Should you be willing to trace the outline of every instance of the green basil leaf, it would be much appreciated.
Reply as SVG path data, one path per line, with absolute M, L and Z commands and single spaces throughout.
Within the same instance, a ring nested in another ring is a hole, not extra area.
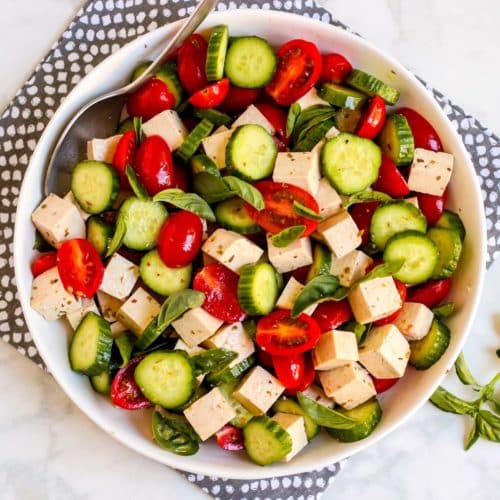
M 189 211 L 209 221 L 215 222 L 216 218 L 212 210 L 206 201 L 198 195 L 194 193 L 186 193 L 179 189 L 173 188 L 164 190 L 158 193 L 153 197 L 153 201 L 170 203 L 178 208 Z
M 133 117 L 133 129 L 135 133 L 136 137 L 136 146 L 139 146 L 143 139 L 142 121 L 142 117 L 139 117 L 135 116 L 137 117 Z
M 114 339 L 114 341 L 118 349 L 122 362 L 120 368 L 124 367 L 129 361 L 134 347 L 134 339 L 127 333 L 125 333 Z
M 481 390 L 480 395 L 481 400 L 494 401 L 494 395 L 497 382 L 500 380 L 500 373 L 497 373 L 490 382 L 485 385 Z
M 485 410 L 480 410 L 477 421 L 478 428 L 480 436 L 494 442 L 500 442 L 500 416 L 495 415 L 489 411 Z
M 355 426 L 357 422 L 353 419 L 325 406 L 318 403 L 312 399 L 306 396 L 302 393 L 298 391 L 297 398 L 299 403 L 304 412 L 317 424 L 328 428 L 337 429 L 350 429 Z
M 226 367 L 232 361 L 237 358 L 238 354 L 235 352 L 221 348 L 214 348 L 190 357 L 194 367 L 195 375 L 205 374 L 211 372 L 216 372 Z
M 479 434 L 478 417 L 476 414 L 474 417 L 472 426 L 464 444 L 464 448 L 466 451 L 470 449 L 472 445 L 476 442 L 479 437 L 480 433 Z
M 360 283 L 378 278 L 382 278 L 391 276 L 398 272 L 404 264 L 404 260 L 400 259 L 382 264 L 377 266 L 362 278 L 356 282 L 353 286 L 354 286 Z
M 115 228 L 115 231 L 111 240 L 109 243 L 108 248 L 106 252 L 105 257 L 109 257 L 115 253 L 121 246 L 127 230 L 126 223 L 126 218 L 123 214 L 122 216 L 118 217 Z
M 301 138 L 295 144 L 292 151 L 297 152 L 310 152 L 323 138 L 324 140 L 325 135 L 331 128 L 335 126 L 335 123 L 333 119 L 330 119 L 325 121 L 323 120 L 318 124 L 310 128 L 307 128 L 305 132 Z
M 467 414 L 472 416 L 477 412 L 478 406 L 478 402 L 469 402 L 459 398 L 440 386 L 438 388 L 431 397 L 430 400 L 435 406 L 443 411 L 458 414 Z
M 143 201 L 148 200 L 149 196 L 144 186 L 140 182 L 133 168 L 129 165 L 127 165 L 125 170 L 126 174 L 128 180 L 132 190 L 136 197 Z
M 312 131 L 316 129 L 321 125 L 328 121 L 330 124 L 327 128 L 323 128 L 323 136 L 334 124 L 333 118 L 337 112 L 331 108 L 328 108 L 321 112 L 317 114 L 310 119 L 305 123 L 296 129 L 295 134 L 295 143 L 297 144 L 304 140 L 307 137 L 311 135 Z
M 335 110 L 330 106 L 326 105 L 314 105 L 308 107 L 300 112 L 295 121 L 293 133 L 293 138 L 294 142 L 298 142 L 298 137 L 301 132 L 306 128 L 310 128 L 308 126 L 309 122 L 320 123 L 331 118 L 335 114 Z
M 348 197 L 343 203 L 343 207 L 346 209 L 354 204 L 360 203 L 377 201 L 381 202 L 385 202 L 393 200 L 392 197 L 382 192 L 370 190 L 366 190 L 354 194 Z
M 232 176 L 226 176 L 222 178 L 228 189 L 236 193 L 236 195 L 251 205 L 258 210 L 262 210 L 265 206 L 264 199 L 260 191 L 250 184 L 236 177 Z
M 54 249 L 49 243 L 45 241 L 45 240 L 41 234 L 37 229 L 35 232 L 35 237 L 32 249 L 41 252 L 53 251 Z
M 462 352 L 460 354 L 455 362 L 455 367 L 457 375 L 461 382 L 465 385 L 469 385 L 479 389 L 480 385 L 475 379 L 469 369 L 466 363 Z
M 193 191 L 199 195 L 209 204 L 215 203 L 234 197 L 236 193 L 228 188 L 220 176 L 213 175 L 208 172 L 200 172 L 194 176 L 192 185 L 193 187 Z
M 330 275 L 318 275 L 306 284 L 294 302 L 291 312 L 291 317 L 296 317 L 311 305 L 327 300 L 330 300 L 339 287 L 339 280 L 336 276 Z
M 245 331 L 250 338 L 254 341 L 255 341 L 256 333 L 257 329 L 256 322 L 253 320 L 244 320 L 242 324 Z
M 432 309 L 432 311 L 437 318 L 440 319 L 445 319 L 450 317 L 453 313 L 455 309 L 455 304 L 453 303 L 447 303 L 438 306 Z
M 301 112 L 301 107 L 297 101 L 290 106 L 286 122 L 286 136 L 288 137 L 292 136 L 296 121 Z
M 296 214 L 304 217 L 308 219 L 313 220 L 319 221 L 322 220 L 322 215 L 321 217 L 318 213 L 294 199 L 293 204 L 293 208 Z
M 307 226 L 301 225 L 296 226 L 292 226 L 285 229 L 278 233 L 271 236 L 270 239 L 272 243 L 275 247 L 282 248 L 286 247 L 298 240 L 304 232 Z
M 157 324 L 157 328 L 162 332 L 175 320 L 181 316 L 190 309 L 201 307 L 205 299 L 204 293 L 189 289 L 185 289 L 174 293 L 167 298 L 162 305 L 158 317 Z

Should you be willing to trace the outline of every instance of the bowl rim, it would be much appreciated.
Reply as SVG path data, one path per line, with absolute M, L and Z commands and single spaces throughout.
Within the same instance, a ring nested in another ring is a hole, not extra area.
M 58 384 L 77 407 L 100 428 L 127 447 L 149 458 L 174 468 L 193 473 L 235 479 L 261 479 L 308 472 L 343 460 L 380 440 L 405 422 L 422 407 L 440 383 L 453 363 L 451 360 L 425 392 L 396 422 L 367 439 L 352 443 L 348 451 L 344 450 L 337 451 L 334 458 L 321 458 L 308 467 L 295 465 L 293 460 L 278 468 L 261 468 L 248 461 L 248 466 L 238 466 L 235 461 L 235 470 L 226 468 L 222 470 L 215 464 L 194 462 L 187 465 L 176 462 L 177 455 L 166 452 L 161 455 L 152 453 L 138 445 L 130 442 L 114 430 L 98 412 L 92 412 L 84 407 L 84 402 L 71 390 L 63 377 L 51 371 Z M 362 44 L 366 50 L 375 52 L 390 65 L 411 81 L 412 85 L 424 88 L 428 97 L 428 103 L 444 120 L 445 125 L 456 141 L 462 162 L 469 172 L 474 174 L 473 188 L 477 199 L 482 200 L 473 164 L 460 137 L 444 112 L 422 83 L 398 61 L 368 41 L 340 27 L 311 18 L 292 13 L 273 10 L 249 9 L 235 11 L 224 11 L 212 12 L 201 27 L 223 22 L 230 23 L 230 17 L 235 14 L 248 17 L 250 22 L 273 21 L 285 22 L 290 19 L 324 30 L 333 30 L 349 44 Z M 486 258 L 486 227 L 483 204 L 478 208 L 481 216 L 479 221 L 481 240 L 474 243 L 478 248 L 476 293 L 472 300 L 469 316 L 462 329 L 463 333 L 450 359 L 454 360 L 461 350 L 469 334 L 472 322 L 477 310 L 484 282 Z M 14 236 L 14 265 L 16 281 L 23 312 L 28 311 L 32 312 L 29 303 L 30 289 L 19 279 L 22 262 L 18 249 L 23 243 L 18 230 L 21 210 L 16 209 Z M 126 47 L 146 42 L 148 49 L 154 48 L 159 41 L 160 31 L 163 36 L 178 26 L 184 20 L 178 20 L 136 38 L 102 61 L 98 66 L 112 59 Z M 32 161 L 59 113 L 72 99 L 73 93 L 92 77 L 92 70 L 70 92 L 49 121 L 32 154 L 25 175 L 35 167 Z M 42 358 L 50 372 L 51 366 L 46 360 L 44 345 L 35 333 L 33 340 Z M 18 199 L 22 200 L 26 195 L 28 184 L 23 182 Z M 30 314 L 24 314 L 26 324 L 30 332 L 35 331 L 31 323 Z

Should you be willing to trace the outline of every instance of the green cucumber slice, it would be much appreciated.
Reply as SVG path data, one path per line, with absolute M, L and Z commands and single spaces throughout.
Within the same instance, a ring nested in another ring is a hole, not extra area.
M 264 262 L 254 264 L 249 264 L 241 268 L 237 292 L 240 305 L 244 311 L 251 315 L 264 315 L 270 313 L 274 308 L 279 295 L 275 269 L 271 264 Z
M 465 227 L 460 217 L 455 213 L 449 210 L 445 210 L 441 216 L 437 221 L 436 226 L 457 231 L 462 242 L 465 239 L 466 233 Z
M 110 242 L 114 233 L 114 229 L 112 225 L 97 216 L 91 216 L 86 223 L 86 238 L 95 248 L 101 257 L 105 256 Z
M 250 356 L 244 359 L 240 362 L 232 367 L 227 367 L 218 372 L 213 372 L 207 375 L 207 381 L 213 385 L 219 385 L 227 383 L 231 383 L 235 381 L 239 381 L 243 374 L 251 368 L 256 363 L 256 359 L 254 355 L 250 355 Z
M 398 114 L 388 116 L 379 138 L 379 143 L 382 150 L 397 166 L 403 166 L 411 163 L 414 156 L 414 141 L 411 129 L 408 124 L 406 117 Z
M 454 273 L 458 266 L 462 250 L 462 244 L 459 232 L 454 229 L 448 229 L 440 227 L 434 227 L 428 230 L 427 235 L 435 244 L 439 252 L 439 259 L 432 275 L 432 279 L 440 279 L 449 277 Z
M 299 404 L 292 399 L 286 397 L 282 397 L 273 404 L 272 410 L 276 412 L 281 412 L 296 415 L 302 416 L 304 419 L 305 429 L 308 441 L 310 441 L 321 431 L 321 427 L 314 422 L 303 410 Z
M 252 234 L 260 231 L 261 229 L 249 215 L 245 207 L 245 202 L 240 198 L 232 198 L 219 203 L 215 208 L 214 211 L 218 224 L 227 229 L 243 234 Z
M 451 336 L 449 328 L 445 324 L 438 320 L 434 319 L 429 332 L 424 338 L 416 341 L 410 342 L 410 354 L 409 363 L 418 370 L 423 370 L 427 369 L 436 363 L 442 356 L 449 345 Z
M 206 119 L 213 123 L 214 125 L 218 126 L 222 126 L 222 125 L 226 126 L 230 124 L 233 120 L 228 114 L 212 108 L 208 109 L 202 109 L 194 108 L 194 116 L 202 119 Z
M 146 70 L 150 65 L 152 61 L 147 61 L 139 64 L 134 70 L 131 77 L 131 81 L 134 81 L 138 79 Z
M 232 394 L 236 388 L 239 383 L 239 380 L 235 380 L 228 383 L 222 384 L 218 386 L 220 390 L 229 403 L 236 413 L 236 416 L 229 422 L 236 427 L 242 428 L 253 418 L 253 414 L 248 411 L 239 401 L 232 397 Z
M 387 104 L 394 105 L 398 101 L 400 94 L 398 90 L 385 83 L 372 75 L 358 69 L 354 69 L 347 78 L 346 83 L 352 87 L 370 96 L 378 95 L 383 98 Z
M 109 395 L 111 387 L 111 380 L 112 382 L 111 376 L 108 370 L 104 370 L 103 372 L 97 375 L 91 376 L 89 377 L 90 381 L 92 387 L 97 393 L 105 395 Z
M 226 25 L 220 25 L 213 28 L 208 43 L 207 56 L 205 68 L 205 71 L 208 81 L 214 81 L 222 79 L 224 75 L 224 66 L 229 37 L 228 33 L 228 29 Z
M 313 250 L 313 263 L 310 268 L 306 279 L 306 283 L 310 281 L 317 276 L 325 274 L 330 274 L 331 260 L 331 253 L 328 248 L 324 245 L 320 243 L 315 243 Z
M 183 162 L 188 162 L 198 149 L 203 139 L 210 135 L 215 125 L 206 119 L 202 119 L 189 134 L 176 152 L 176 154 Z
M 220 172 L 215 163 L 211 158 L 204 154 L 199 154 L 191 158 L 191 169 L 194 176 L 202 172 L 206 172 L 217 177 L 221 177 Z
M 319 96 L 330 104 L 342 108 L 355 109 L 359 109 L 363 106 L 367 99 L 366 95 L 354 90 L 329 82 L 323 84 L 318 91 Z
M 159 79 L 165 83 L 167 87 L 170 92 L 175 98 L 175 102 L 174 107 L 177 108 L 182 101 L 183 93 L 183 89 L 177 74 L 177 64 L 173 61 L 169 61 L 160 68 L 155 75 Z

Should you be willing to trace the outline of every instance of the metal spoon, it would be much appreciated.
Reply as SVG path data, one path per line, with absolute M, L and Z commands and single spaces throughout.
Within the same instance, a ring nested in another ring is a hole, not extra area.
M 44 192 L 46 196 L 51 193 L 63 195 L 70 189 L 71 179 L 71 171 L 77 162 L 85 158 L 87 141 L 96 137 L 105 138 L 115 134 L 126 96 L 134 91 L 153 75 L 171 53 L 181 46 L 184 40 L 192 34 L 217 4 L 219 0 L 201 0 L 195 9 L 179 30 L 173 36 L 159 55 L 139 78 L 125 86 L 94 99 L 80 109 L 66 126 L 55 146 L 46 169 L 44 181 Z

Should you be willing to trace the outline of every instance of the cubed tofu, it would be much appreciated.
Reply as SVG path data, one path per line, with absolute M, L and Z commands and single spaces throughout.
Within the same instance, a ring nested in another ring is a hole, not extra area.
M 307 191 L 314 196 L 317 192 L 321 176 L 320 169 L 319 154 L 312 152 L 282 152 L 277 154 L 273 175 L 273 182 L 286 183 L 297 186 Z
M 90 217 L 90 214 L 86 213 L 80 206 L 74 197 L 72 191 L 69 191 L 64 197 L 63 199 L 68 201 L 74 205 L 77 209 L 82 219 L 85 221 Z
M 70 315 L 80 310 L 81 306 L 80 301 L 75 298 L 75 296 L 67 292 L 63 286 L 56 266 L 35 277 L 33 281 L 30 303 L 32 308 L 47 320 L 55 320 L 65 315 Z
M 146 137 L 157 135 L 163 138 L 172 152 L 179 148 L 186 138 L 189 133 L 176 111 L 172 110 L 166 110 L 156 115 L 142 125 L 142 130 Z
M 234 129 L 240 126 L 249 124 L 254 125 L 260 125 L 267 131 L 272 135 L 275 131 L 274 127 L 260 111 L 257 107 L 252 104 L 233 122 L 231 128 Z
M 427 335 L 431 327 L 434 316 L 432 310 L 423 304 L 412 302 L 405 302 L 394 323 L 394 324 L 408 340 L 412 341 L 421 339 Z
M 260 366 L 256 366 L 247 374 L 232 395 L 236 399 L 249 411 L 255 415 L 261 415 L 265 414 L 284 391 L 285 388 L 280 381 Z
M 305 427 L 304 419 L 302 416 L 281 412 L 277 412 L 272 418 L 272 420 L 276 421 L 283 429 L 287 431 L 291 438 L 292 444 L 292 450 L 281 460 L 284 462 L 288 462 L 307 445 L 308 442 Z
M 340 131 L 334 126 L 332 126 L 325 134 L 325 139 L 331 139 L 339 135 L 340 133 Z
M 292 309 L 294 303 L 299 295 L 302 291 L 304 287 L 300 282 L 293 277 L 291 277 L 280 295 L 276 304 L 276 308 L 287 309 Z M 312 315 L 318 304 L 313 304 L 307 308 L 303 311 L 305 314 Z
M 419 204 L 418 197 L 416 196 L 412 196 L 414 197 L 410 197 L 403 200 L 404 202 L 409 203 L 413 205 L 417 208 L 419 208 Z
M 218 388 L 215 388 L 197 400 L 184 411 L 184 415 L 196 432 L 202 441 L 206 440 L 236 416 L 236 413 L 229 403 Z
M 237 322 L 223 326 L 212 336 L 202 343 L 206 348 L 222 348 L 237 353 L 237 357 L 229 365 L 231 368 L 255 352 L 254 343 L 245 330 L 241 322 Z
M 424 193 L 437 196 L 441 196 L 444 192 L 451 178 L 453 167 L 454 159 L 453 155 L 448 153 L 431 151 L 420 148 L 416 148 L 408 179 L 408 185 L 411 190 L 420 193 Z
M 313 363 L 315 370 L 322 371 L 330 370 L 337 367 L 343 366 L 351 362 L 359 360 L 357 341 L 356 335 L 352 332 L 340 330 L 333 330 L 322 333 L 313 351 L 312 355 Z
M 359 348 L 359 361 L 376 379 L 384 379 L 399 378 L 403 376 L 407 365 L 410 354 L 410 347 L 408 342 L 396 326 L 390 324 L 372 328 Z
M 213 131 L 212 135 L 214 135 L 223 132 L 227 132 L 229 129 L 224 125 L 220 125 L 218 128 Z
M 342 199 L 335 189 L 329 183 L 328 179 L 322 178 L 319 182 L 318 188 L 315 197 L 319 207 L 319 214 L 325 219 L 326 219 L 342 211 Z
M 72 313 L 65 315 L 73 330 L 77 328 L 84 317 L 88 312 L 93 312 L 99 315 L 100 314 L 94 299 L 92 298 L 82 298 L 80 301 L 80 308 Z
M 199 354 L 206 351 L 207 350 L 202 347 L 198 346 L 189 347 L 182 339 L 179 338 L 176 343 L 174 347 L 174 349 L 182 350 L 186 352 L 187 354 L 191 356 Z
M 357 248 L 361 244 L 362 240 L 359 230 L 354 220 L 347 211 L 344 210 L 319 223 L 317 227 L 317 231 L 322 237 L 333 253 L 335 257 L 340 258 Z
M 115 252 L 106 266 L 102 282 L 100 287 L 100 291 L 104 292 L 119 300 L 123 301 L 127 299 L 136 283 L 139 277 L 139 267 L 132 262 Z
M 118 320 L 128 327 L 132 332 L 138 336 L 140 336 L 152 320 L 159 314 L 160 308 L 160 304 L 146 291 L 142 288 L 138 287 L 134 292 L 124 303 L 118 311 L 117 314 Z
M 356 407 L 365 402 L 375 395 L 376 391 L 372 380 L 368 372 L 356 362 L 350 362 L 349 364 L 327 371 L 319 372 L 319 378 L 326 395 L 332 398 L 339 405 L 348 410 Z
M 349 287 L 354 283 L 367 274 L 367 270 L 373 263 L 373 259 L 363 252 L 359 250 L 354 250 L 340 258 L 332 257 L 330 269 L 330 273 L 338 277 L 341 285 L 345 287 Z
M 223 323 L 223 321 L 216 318 L 210 314 L 201 307 L 190 309 L 178 319 L 172 322 L 172 326 L 178 334 L 181 339 L 190 347 L 195 347 L 213 335 Z
M 86 230 L 85 223 L 75 205 L 66 199 L 61 198 L 54 194 L 49 194 L 35 210 L 32 214 L 32 221 L 34 225 L 48 243 L 58 249 L 64 240 L 86 237 Z
M 364 281 L 355 286 L 348 295 L 348 300 L 355 318 L 357 322 L 364 324 L 372 322 L 385 317 L 399 310 L 403 304 L 393 278 L 389 276 Z
M 311 384 L 308 388 L 302 391 L 303 394 L 317 403 L 329 408 L 333 407 L 335 403 L 332 398 L 330 398 L 324 393 L 323 389 L 315 384 Z
M 122 136 L 123 135 L 119 134 L 107 138 L 101 139 L 93 139 L 87 142 L 87 156 L 88 160 L 103 161 L 101 162 L 111 163 L 118 144 Z
M 245 264 L 252 264 L 258 261 L 264 252 L 260 247 L 243 236 L 235 232 L 219 228 L 209 237 L 202 247 L 202 251 L 236 273 L 238 273 Z
M 271 263 L 279 273 L 285 273 L 313 263 L 313 257 L 310 239 L 307 237 L 299 239 L 284 248 L 280 248 L 273 245 L 271 239 L 270 240 L 271 234 L 267 234 L 268 256 L 269 260 Z
M 118 337 L 129 330 L 128 327 L 119 321 L 116 321 L 110 324 L 111 334 L 114 338 Z
M 117 313 L 123 303 L 123 301 L 115 298 L 102 291 L 97 291 L 97 302 L 101 311 L 102 315 L 104 319 L 111 323 L 117 321 Z
M 303 110 L 314 105 L 331 106 L 328 102 L 319 97 L 316 88 L 312 87 L 307 93 L 300 98 L 297 102 L 300 106 L 301 110 Z
M 202 140 L 203 149 L 208 157 L 213 160 L 216 165 L 219 169 L 224 169 L 226 166 L 226 147 L 231 137 L 234 130 L 229 130 L 221 132 L 209 136 Z

